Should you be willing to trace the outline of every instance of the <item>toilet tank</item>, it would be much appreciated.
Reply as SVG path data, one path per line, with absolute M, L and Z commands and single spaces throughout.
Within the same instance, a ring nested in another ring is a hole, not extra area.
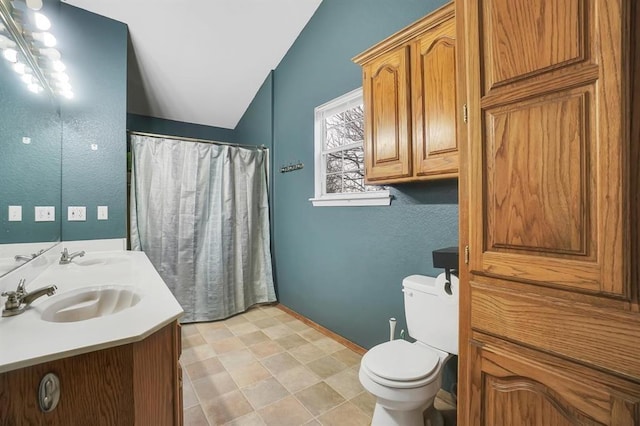
M 403 281 L 403 286 L 405 313 L 409 335 L 418 341 L 435 348 L 453 354 L 458 354 L 458 344 L 459 282 L 457 276 L 451 275 L 451 284 L 450 289 L 452 294 L 448 294 L 445 284 L 447 280 L 444 273 L 435 278 L 419 275 L 408 276 Z

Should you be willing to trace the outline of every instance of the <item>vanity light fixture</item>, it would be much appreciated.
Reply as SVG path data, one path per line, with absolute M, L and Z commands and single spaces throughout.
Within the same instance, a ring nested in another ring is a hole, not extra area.
M 67 68 L 62 60 L 60 51 L 52 47 L 58 45 L 55 37 L 50 31 L 52 24 L 48 17 L 41 11 L 43 5 L 42 0 L 0 0 L 0 48 L 5 59 L 13 63 L 13 68 L 30 91 L 37 93 L 45 90 L 54 95 L 59 95 L 69 99 L 74 98 L 69 77 L 65 72 Z

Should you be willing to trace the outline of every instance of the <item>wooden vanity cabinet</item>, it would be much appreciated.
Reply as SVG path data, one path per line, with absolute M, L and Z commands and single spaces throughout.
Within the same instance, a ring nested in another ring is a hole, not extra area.
M 458 112 L 456 104 L 455 55 L 455 12 L 453 3 L 450 3 L 392 36 L 354 58 L 363 68 L 363 92 L 365 108 L 365 181 L 371 184 L 396 183 L 457 177 L 458 169 L 458 151 L 456 133 L 456 116 Z
M 640 425 L 640 375 L 639 232 L 640 96 L 638 43 L 640 8 L 633 0 L 456 0 L 460 105 L 468 104 L 468 123 L 459 123 L 461 172 L 460 177 L 460 241 L 462 257 L 460 288 L 459 425 Z
M 115 425 L 182 425 L 182 391 L 179 381 L 181 373 L 178 361 L 180 354 L 180 336 L 179 325 L 174 321 L 142 341 L 52 361 L 0 374 L 0 425 L 8 425 Z M 57 407 L 48 413 L 41 411 L 38 400 L 38 391 L 41 379 L 48 373 L 56 373 L 60 382 L 60 399 Z

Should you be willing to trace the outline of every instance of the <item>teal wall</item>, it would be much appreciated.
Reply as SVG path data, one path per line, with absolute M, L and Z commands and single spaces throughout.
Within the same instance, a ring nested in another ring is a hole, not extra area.
M 218 141 L 223 142 L 236 142 L 235 137 L 235 133 L 232 129 L 228 129 L 163 119 L 135 114 L 127 114 L 127 129 L 133 131 L 185 137 Z
M 405 328 L 401 282 L 404 276 L 415 274 L 436 275 L 442 271 L 433 269 L 431 251 L 458 244 L 457 184 L 455 180 L 397 186 L 391 188 L 394 199 L 389 207 L 313 207 L 308 199 L 314 195 L 313 150 L 313 108 L 361 85 L 361 70 L 350 58 L 442 5 L 443 1 L 353 0 L 324 0 L 302 33 L 274 72 L 274 167 L 300 160 L 307 166 L 301 171 L 274 175 L 274 240 L 278 299 L 286 306 L 366 348 L 388 339 L 388 317 L 399 319 L 398 330 Z
M 122 238 L 126 236 L 126 132 L 127 26 L 121 23 L 65 4 L 60 4 L 60 27 L 63 31 L 56 33 L 75 95 L 73 100 L 61 102 L 63 128 L 62 187 L 62 240 L 78 240 L 108 238 Z M 66 220 L 67 206 L 87 206 L 87 222 L 70 222 Z M 109 209 L 109 221 L 97 221 L 97 205 L 107 205 Z M 91 144 L 97 144 L 98 150 L 91 150 Z

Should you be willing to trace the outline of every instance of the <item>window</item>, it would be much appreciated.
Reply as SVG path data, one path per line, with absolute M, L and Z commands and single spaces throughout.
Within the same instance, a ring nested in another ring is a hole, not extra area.
M 364 133 L 364 113 L 362 92 L 360 88 L 339 97 L 325 104 L 315 108 L 315 197 L 310 199 L 314 206 L 349 206 L 390 205 L 389 191 L 380 186 L 366 185 L 364 181 L 364 153 L 363 149 Z

